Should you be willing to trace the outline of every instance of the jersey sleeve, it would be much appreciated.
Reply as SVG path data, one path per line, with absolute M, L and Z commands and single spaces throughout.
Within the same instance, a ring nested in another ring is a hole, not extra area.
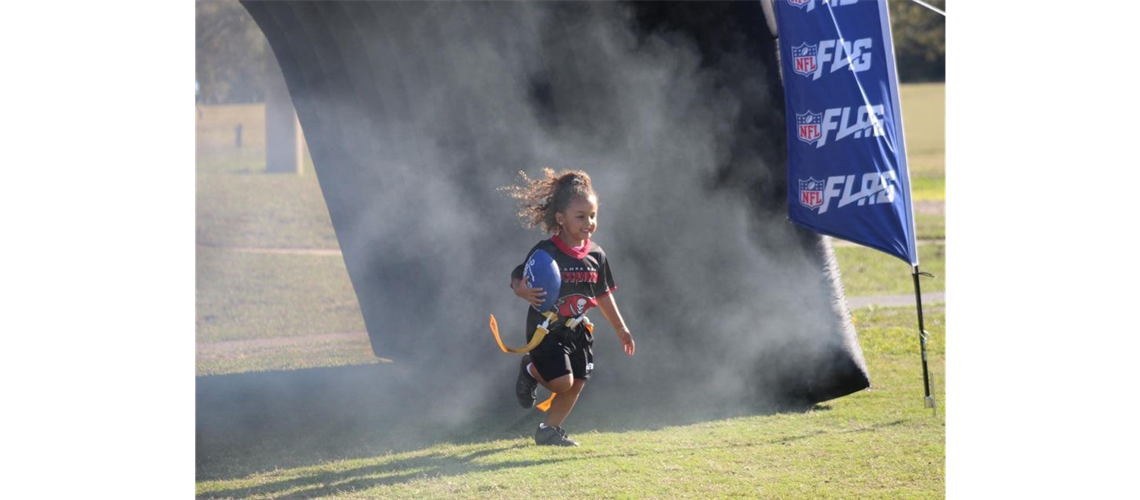
M 604 297 L 618 288 L 613 278 L 611 268 L 608 259 L 603 251 L 600 251 L 600 272 L 596 297 Z

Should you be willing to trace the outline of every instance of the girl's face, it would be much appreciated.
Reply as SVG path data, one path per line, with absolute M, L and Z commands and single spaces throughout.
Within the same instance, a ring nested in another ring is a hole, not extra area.
M 597 230 L 597 218 L 598 204 L 596 196 L 591 195 L 585 198 L 577 197 L 571 199 L 564 211 L 555 213 L 556 219 L 561 228 L 559 235 L 564 241 L 574 246 L 579 246 Z

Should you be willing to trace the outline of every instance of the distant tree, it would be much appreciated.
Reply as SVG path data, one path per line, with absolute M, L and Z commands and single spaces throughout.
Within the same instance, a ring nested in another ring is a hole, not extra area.
M 939 14 L 910 0 L 889 0 L 889 6 L 896 59 L 900 82 L 945 81 L 945 18 Z M 946 0 L 923 0 L 945 12 Z
M 263 34 L 244 8 L 235 0 L 197 0 L 196 4 L 196 77 L 200 87 L 201 104 L 262 102 L 265 98 L 265 81 L 273 57 Z

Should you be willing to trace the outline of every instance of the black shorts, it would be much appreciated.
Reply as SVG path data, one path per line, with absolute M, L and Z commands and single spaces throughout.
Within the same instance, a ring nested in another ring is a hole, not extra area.
M 593 355 L 592 350 L 593 336 L 583 324 L 573 330 L 563 327 L 549 333 L 537 347 L 530 352 L 531 361 L 543 379 L 549 382 L 570 373 L 577 379 L 588 380 L 593 370 Z M 533 335 L 532 331 L 528 336 L 528 341 Z

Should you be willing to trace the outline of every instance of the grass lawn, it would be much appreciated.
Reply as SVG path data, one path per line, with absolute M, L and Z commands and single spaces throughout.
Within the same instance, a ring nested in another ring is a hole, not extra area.
M 835 251 L 847 297 L 880 295 L 914 294 L 913 280 L 909 264 L 897 258 L 873 249 L 859 246 L 835 246 Z M 945 291 L 945 244 L 919 245 L 920 271 L 930 272 L 935 278 L 921 277 L 921 287 L 924 292 Z

